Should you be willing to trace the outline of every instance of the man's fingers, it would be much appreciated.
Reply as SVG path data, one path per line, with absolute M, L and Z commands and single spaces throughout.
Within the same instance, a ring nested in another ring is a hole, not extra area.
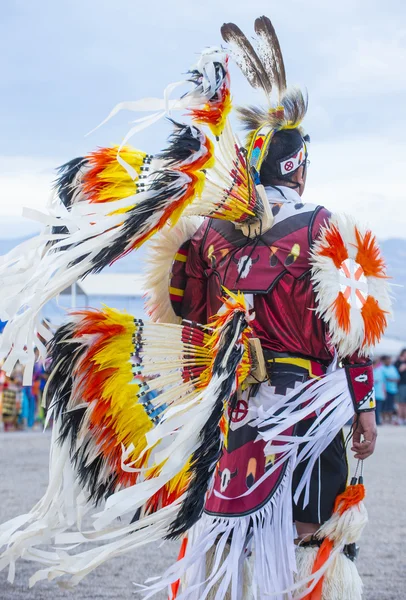
M 373 451 L 374 450 L 363 453 L 358 453 L 354 455 L 354 458 L 358 460 L 364 460 L 368 458 L 373 454 Z
M 353 444 L 352 451 L 356 452 L 355 457 L 357 459 L 363 459 L 367 458 L 372 455 L 375 449 L 376 440 L 376 436 L 371 435 L 372 440 L 367 438 L 361 443 L 357 442 Z
M 373 450 L 369 449 L 362 452 L 358 452 L 354 455 L 355 459 L 365 460 L 367 458 L 373 454 Z
M 359 451 L 363 450 L 372 443 L 369 441 L 364 441 L 362 442 L 356 442 L 352 444 L 351 450 L 355 451 Z
M 354 445 L 358 443 L 361 443 L 361 432 L 355 431 L 354 431 L 352 439 Z
M 375 422 L 375 415 L 372 413 L 362 413 L 357 416 L 353 426 L 352 450 L 355 454 L 356 459 L 364 460 L 374 453 L 377 435 L 377 430 Z M 361 436 L 363 439 L 361 442 Z

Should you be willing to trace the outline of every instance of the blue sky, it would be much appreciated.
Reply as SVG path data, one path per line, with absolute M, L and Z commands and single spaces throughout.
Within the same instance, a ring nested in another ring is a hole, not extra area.
M 406 236 L 406 216 L 404 182 L 405 161 L 404 156 L 406 89 L 406 7 L 402 1 L 346 0 L 335 2 L 319 0 L 239 3 L 229 0 L 141 2 L 137 0 L 3 0 L 0 26 L 0 50 L 2 58 L 0 85 L 0 206 L 7 233 L 15 235 L 15 220 L 23 205 L 41 208 L 47 200 L 55 166 L 100 145 L 119 143 L 129 128 L 129 121 L 137 115 L 121 114 L 88 138 L 84 135 L 102 120 L 118 101 L 161 95 L 166 83 L 179 80 L 204 46 L 221 44 L 219 29 L 224 21 L 234 21 L 248 34 L 252 33 L 254 17 L 266 14 L 273 20 L 283 48 L 289 83 L 308 87 L 310 103 L 306 127 L 312 137 L 311 162 L 306 200 L 323 204 L 334 210 L 348 210 L 369 223 L 381 237 Z M 153 153 L 163 148 L 168 129 L 161 123 L 132 139 L 134 145 Z M 234 68 L 232 75 L 234 101 L 240 104 L 253 100 L 254 96 L 238 70 Z

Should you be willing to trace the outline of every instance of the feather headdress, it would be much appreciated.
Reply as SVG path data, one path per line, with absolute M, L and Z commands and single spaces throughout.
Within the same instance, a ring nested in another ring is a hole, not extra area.
M 299 129 L 300 134 L 305 135 L 300 127 L 307 110 L 307 98 L 299 89 L 293 88 L 288 91 L 286 81 L 286 73 L 281 49 L 274 27 L 268 17 L 263 16 L 256 19 L 254 27 L 256 35 L 256 49 L 238 27 L 232 23 L 224 24 L 221 29 L 223 39 L 230 45 L 233 58 L 253 88 L 263 90 L 269 105 L 268 109 L 263 108 L 251 107 L 237 109 L 244 126 L 248 131 L 247 144 L 251 166 L 259 172 L 262 162 L 266 158 L 273 136 L 276 132 L 288 129 Z

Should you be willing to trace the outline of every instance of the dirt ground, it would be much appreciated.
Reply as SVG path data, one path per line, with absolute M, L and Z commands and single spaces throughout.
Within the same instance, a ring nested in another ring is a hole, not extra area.
M 363 537 L 358 565 L 365 584 L 364 600 L 406 600 L 406 428 L 387 426 L 379 429 L 378 447 L 374 456 L 366 461 L 364 473 L 368 496 L 367 501 L 370 523 Z M 114 559 L 93 572 L 72 591 L 63 590 L 54 584 L 40 583 L 33 589 L 28 589 L 28 579 L 34 570 L 32 563 L 21 561 L 17 566 L 17 573 L 14 586 L 7 584 L 7 572 L 0 572 L 0 600 L 96 600 L 113 599 L 128 600 L 137 598 L 132 582 L 142 583 L 148 578 L 158 574 L 173 561 L 176 555 L 176 544 L 166 544 L 160 547 L 154 545 L 134 554 Z M 45 491 L 47 480 L 49 434 L 20 432 L 22 433 L 0 433 L 0 522 L 29 510 Z

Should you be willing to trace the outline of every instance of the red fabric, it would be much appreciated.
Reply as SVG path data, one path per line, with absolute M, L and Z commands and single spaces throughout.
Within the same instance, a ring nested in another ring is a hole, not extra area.
M 207 219 L 192 238 L 185 270 L 187 278 L 182 306 L 182 317 L 203 324 L 208 323 L 211 316 L 216 314 L 221 305 L 222 285 L 232 290 L 238 289 L 249 293 L 253 285 L 265 290 L 271 288 L 269 293 L 255 293 L 255 319 L 252 324 L 254 335 L 260 339 L 264 348 L 272 351 L 303 355 L 322 361 L 331 361 L 334 353 L 330 345 L 324 322 L 315 314 L 316 300 L 310 277 L 309 242 L 316 239 L 323 224 L 328 220 L 330 213 L 322 207 L 306 227 L 300 222 L 297 229 L 288 218 L 284 229 L 284 223 L 279 223 L 261 238 L 269 243 L 260 243 L 252 252 L 252 269 L 247 277 L 238 279 L 238 258 L 250 254 L 251 248 L 245 248 L 241 241 L 241 235 L 231 223 Z M 288 255 L 294 241 L 300 245 L 300 257 L 286 266 Z M 354 354 L 348 362 L 362 364 L 369 360 Z M 277 229 L 279 234 L 272 234 Z
M 206 324 L 208 321 L 208 316 L 216 313 L 216 310 L 212 311 L 209 307 L 210 301 L 210 295 L 208 292 L 208 281 L 205 272 L 207 265 L 200 255 L 200 247 L 209 221 L 206 221 L 198 230 L 192 239 L 189 248 L 188 259 L 186 265 L 186 275 L 187 279 L 185 289 L 182 306 L 182 317 L 201 324 Z
M 365 411 L 374 410 L 375 406 L 375 402 L 373 394 L 373 386 L 374 382 L 372 362 L 361 364 L 354 364 L 345 366 L 348 384 L 356 411 Z
M 256 317 L 252 324 L 254 335 L 260 339 L 264 348 L 278 352 L 287 352 L 329 361 L 333 355 L 326 336 L 324 323 L 315 314 L 316 301 L 309 274 L 308 242 L 309 234 L 308 227 L 294 231 L 287 225 L 285 234 L 279 223 L 282 239 L 277 239 L 278 250 L 275 255 L 280 259 L 271 266 L 271 256 L 275 254 L 269 245 L 258 246 L 252 254 L 254 264 L 248 277 L 237 279 L 238 272 L 234 273 L 234 287 L 230 281 L 230 274 L 235 270 L 239 250 L 239 238 L 234 242 L 231 223 L 214 222 L 215 230 L 206 219 L 191 241 L 186 269 L 187 280 L 182 308 L 182 317 L 202 323 L 207 323 L 210 317 L 217 312 L 220 306 L 221 286 L 225 283 L 231 289 L 243 289 L 260 280 L 261 286 L 272 287 L 271 291 L 267 293 L 255 294 L 255 311 Z M 312 223 L 311 240 L 316 237 L 322 224 L 330 214 L 323 208 Z M 300 258 L 286 268 L 285 264 L 287 255 L 294 241 L 298 242 L 301 247 Z M 222 229 L 227 232 L 229 240 L 221 238 Z M 233 259 L 227 262 L 227 256 L 233 254 Z M 249 247 L 243 255 L 250 253 Z

